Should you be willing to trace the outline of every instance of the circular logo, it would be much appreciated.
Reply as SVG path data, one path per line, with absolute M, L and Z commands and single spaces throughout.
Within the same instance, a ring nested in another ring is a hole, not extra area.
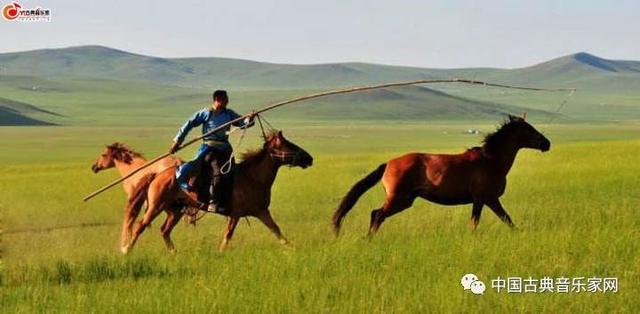
M 13 20 L 18 17 L 19 13 L 19 9 L 22 7 L 20 5 L 16 3 L 12 3 L 5 6 L 4 6 L 2 11 L 4 19 L 9 21 Z

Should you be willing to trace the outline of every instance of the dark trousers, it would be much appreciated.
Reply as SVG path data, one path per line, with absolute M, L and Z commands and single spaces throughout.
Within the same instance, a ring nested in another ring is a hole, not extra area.
M 231 160 L 231 164 L 226 164 L 228 163 L 232 153 L 231 151 L 215 149 L 210 149 L 206 154 L 204 160 L 204 169 L 210 169 L 210 181 L 209 190 L 210 202 L 221 206 L 225 206 L 232 193 L 231 189 L 233 177 L 231 170 L 233 165 L 233 160 Z

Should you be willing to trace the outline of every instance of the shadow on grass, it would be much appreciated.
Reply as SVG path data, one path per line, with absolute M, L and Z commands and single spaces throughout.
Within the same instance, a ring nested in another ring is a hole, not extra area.
M 59 260 L 51 266 L 38 266 L 40 267 L 26 266 L 20 267 L 15 269 L 9 273 L 4 273 L 0 281 L 0 286 L 14 286 L 40 284 L 54 284 L 63 285 L 75 283 L 91 283 L 122 279 L 132 279 L 136 280 L 146 278 L 161 278 L 173 275 L 176 273 L 186 271 L 182 269 L 170 270 L 167 266 L 159 265 L 154 259 L 147 257 L 131 257 L 124 258 L 104 257 L 89 260 L 83 263 L 73 263 L 63 260 Z

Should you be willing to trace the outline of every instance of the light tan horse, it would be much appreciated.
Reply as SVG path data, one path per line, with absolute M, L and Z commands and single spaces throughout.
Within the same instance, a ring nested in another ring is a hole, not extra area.
M 133 225 L 142 207 L 146 200 L 146 189 L 140 187 L 148 186 L 155 175 L 160 172 L 174 168 L 183 162 L 174 156 L 169 156 L 142 170 L 131 177 L 123 181 L 123 187 L 127 196 L 127 203 L 125 207 L 120 244 L 122 250 L 130 240 Z M 122 143 L 116 142 L 107 146 L 91 167 L 93 172 L 97 173 L 103 170 L 115 167 L 122 177 L 134 170 L 145 164 L 147 161 L 141 154 L 132 150 Z
M 306 151 L 284 138 L 281 132 L 268 135 L 263 146 L 260 150 L 243 155 L 243 161 L 236 166 L 231 203 L 227 227 L 220 247 L 222 251 L 227 246 L 241 217 L 252 216 L 257 218 L 271 230 L 283 244 L 287 244 L 287 240 L 282 234 L 278 226 L 271 216 L 269 208 L 271 197 L 271 189 L 276 177 L 279 168 L 284 165 L 306 168 L 312 165 L 313 159 Z M 122 252 L 127 253 L 135 244 L 141 234 L 162 211 L 167 211 L 167 217 L 161 229 L 162 235 L 168 250 L 174 253 L 175 247 L 169 236 L 173 228 L 183 215 L 182 207 L 187 206 L 205 209 L 206 205 L 197 201 L 192 197 L 187 197 L 179 187 L 173 172 L 166 171 L 157 174 L 148 187 L 139 186 L 140 189 L 148 189 L 148 209 L 144 217 L 135 228 L 132 240 Z

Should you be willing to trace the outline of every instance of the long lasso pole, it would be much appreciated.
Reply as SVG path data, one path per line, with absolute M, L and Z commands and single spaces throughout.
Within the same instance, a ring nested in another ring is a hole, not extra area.
M 555 88 L 551 89 L 545 88 L 539 88 L 501 84 L 465 79 L 453 78 L 455 79 L 430 79 L 395 82 L 376 85 L 360 86 L 322 92 L 307 95 L 290 99 L 272 104 L 253 112 L 247 114 L 223 124 L 212 130 L 185 143 L 178 147 L 175 151 L 176 152 L 214 133 L 242 120 L 273 109 L 289 104 L 306 100 L 333 95 L 392 87 L 423 84 L 448 83 L 457 83 L 488 86 L 512 89 L 535 91 L 575 91 L 575 88 Z M 160 160 L 171 155 L 171 153 L 166 153 L 155 158 L 129 173 L 127 175 L 116 180 L 102 188 L 88 195 L 83 199 L 85 202 L 125 180 Z

